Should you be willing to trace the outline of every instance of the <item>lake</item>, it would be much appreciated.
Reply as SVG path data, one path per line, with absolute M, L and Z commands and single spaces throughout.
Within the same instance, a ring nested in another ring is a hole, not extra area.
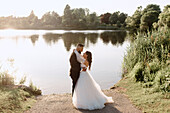
M 103 89 L 108 89 L 121 79 L 122 69 L 122 65 L 123 57 L 127 47 L 131 43 L 127 39 L 127 32 L 117 31 L 93 30 L 86 30 L 82 31 L 76 30 L 67 31 L 63 30 L 16 30 L 8 29 L 6 30 L 0 30 L 0 52 L 1 50 L 0 60 L 1 62 L 6 59 L 11 58 L 9 59 L 14 59 L 14 63 L 17 68 L 17 73 L 21 73 L 15 75 L 16 79 L 20 79 L 24 73 L 27 77 L 27 81 L 26 84 L 29 84 L 29 81 L 32 80 L 34 84 L 42 90 L 43 94 L 64 93 L 71 93 L 71 79 L 69 76 L 69 68 L 70 70 L 69 58 L 71 54 L 75 48 L 78 43 L 81 43 L 85 45 L 84 52 L 87 50 L 92 52 L 92 61 L 93 59 L 91 71 L 89 71 L 94 78 L 101 87 Z

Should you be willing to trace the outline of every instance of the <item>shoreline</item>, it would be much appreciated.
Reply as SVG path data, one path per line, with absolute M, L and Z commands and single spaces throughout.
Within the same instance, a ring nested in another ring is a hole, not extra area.
M 44 112 L 55 113 L 53 112 L 72 113 L 97 113 L 113 113 L 129 112 L 142 113 L 142 111 L 136 108 L 131 102 L 128 98 L 127 95 L 125 95 L 119 92 L 120 91 L 116 88 L 113 89 L 103 90 L 102 90 L 106 95 L 113 98 L 114 103 L 110 104 L 106 104 L 106 105 L 103 109 L 99 110 L 93 110 L 91 111 L 87 110 L 77 109 L 73 106 L 72 102 L 72 98 L 71 93 L 56 94 L 42 95 L 37 97 L 37 102 L 28 110 L 23 113 L 31 113 Z
M 21 30 L 115 30 L 126 31 L 126 28 L 116 28 L 112 27 L 114 28 L 110 27 L 98 28 L 70 28 L 64 27 L 66 28 L 62 27 L 64 28 L 0 28 L 0 30 L 10 29 Z

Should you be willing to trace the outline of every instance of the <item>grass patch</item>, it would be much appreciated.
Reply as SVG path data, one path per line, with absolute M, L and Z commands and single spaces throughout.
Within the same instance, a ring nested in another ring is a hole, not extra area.
M 20 113 L 30 108 L 31 108 L 32 105 L 36 102 L 35 97 L 36 96 L 34 96 L 30 93 L 26 91 L 25 92 L 23 88 L 18 88 L 20 87 L 12 85 L 10 86 L 0 86 L 0 112 L 5 113 L 9 113 L 13 112 L 16 113 Z
M 14 78 L 15 73 L 16 71 L 14 68 L 14 60 L 12 59 L 13 60 L 8 59 L 4 64 L 0 66 L 0 113 L 21 113 L 26 110 L 30 108 L 36 100 L 35 99 L 37 95 L 41 95 L 41 90 L 34 86 L 32 82 L 31 81 L 29 87 L 24 85 L 23 85 L 26 81 L 26 76 L 25 76 L 19 81 L 18 86 Z M 7 68 L 4 68 L 5 67 Z
M 122 93 L 126 94 L 134 105 L 136 105 L 136 107 L 140 109 L 144 112 L 151 113 L 151 112 L 158 113 L 169 113 L 170 111 L 170 92 L 150 92 L 151 88 L 143 88 L 143 83 L 139 82 L 137 82 L 131 77 L 124 77 L 123 79 L 118 82 L 115 86 L 118 87 L 122 87 L 126 89 L 126 92 L 122 91 Z

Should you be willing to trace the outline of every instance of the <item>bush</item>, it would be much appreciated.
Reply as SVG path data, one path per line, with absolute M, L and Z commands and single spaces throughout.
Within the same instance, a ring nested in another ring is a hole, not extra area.
M 151 87 L 151 86 L 155 87 L 156 90 L 161 91 L 170 91 L 169 89 L 170 77 L 169 78 L 170 73 L 168 69 L 169 65 L 170 48 L 170 29 L 169 29 L 166 27 L 161 27 L 163 28 L 158 28 L 158 30 L 153 30 L 152 32 L 144 33 L 138 33 L 138 35 L 136 35 L 136 39 L 130 45 L 127 50 L 127 54 L 124 57 L 123 68 L 124 70 L 122 71 L 126 73 L 122 74 L 125 76 L 127 75 L 132 77 L 135 78 L 136 81 L 140 81 L 143 83 L 143 87 Z
M 170 70 L 169 72 L 170 66 L 168 66 L 166 67 L 161 69 L 156 75 L 155 79 L 155 83 L 157 87 L 154 88 L 162 91 L 169 92 L 170 92 Z
M 134 78 L 135 78 L 136 81 L 143 81 L 144 77 L 143 74 L 143 70 L 144 68 L 142 63 L 140 62 L 136 64 L 133 69 L 129 75 Z

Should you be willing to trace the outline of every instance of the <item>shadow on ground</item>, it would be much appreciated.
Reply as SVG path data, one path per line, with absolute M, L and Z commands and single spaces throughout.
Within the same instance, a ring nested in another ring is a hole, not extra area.
M 105 108 L 98 110 L 93 110 L 91 111 L 87 110 L 79 109 L 80 112 L 85 113 L 121 113 L 118 109 L 113 106 L 117 104 L 114 103 L 112 104 L 107 104 L 105 107 Z

